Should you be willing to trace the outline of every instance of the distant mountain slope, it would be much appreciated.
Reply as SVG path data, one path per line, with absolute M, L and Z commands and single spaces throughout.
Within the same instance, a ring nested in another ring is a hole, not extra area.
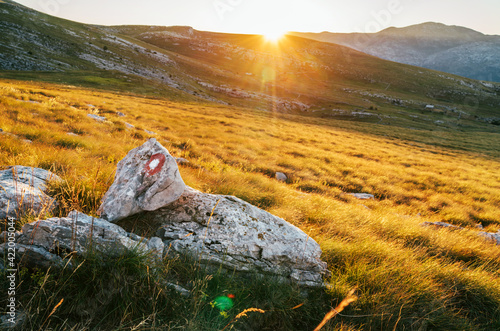
M 480 80 L 500 82 L 500 36 L 489 36 L 467 28 L 456 26 L 449 26 L 438 23 L 425 23 L 402 28 L 389 28 L 377 33 L 371 34 L 356 33 L 344 34 L 324 32 L 320 33 L 292 33 L 295 35 L 321 41 L 334 43 L 351 47 L 357 50 L 385 59 L 398 62 L 446 72 L 466 77 Z
M 257 35 L 226 34 L 198 31 L 190 27 L 134 26 L 100 26 L 77 23 L 43 14 L 10 1 L 0 2 L 0 77 L 17 79 L 40 80 L 151 95 L 182 101 L 220 104 L 254 108 L 265 111 L 296 113 L 301 115 L 369 122 L 415 128 L 436 127 L 454 129 L 465 126 L 475 129 L 497 130 L 500 123 L 500 84 L 486 83 L 380 59 L 344 46 L 288 35 L 276 45 Z M 426 105 L 434 105 L 439 112 L 427 111 Z

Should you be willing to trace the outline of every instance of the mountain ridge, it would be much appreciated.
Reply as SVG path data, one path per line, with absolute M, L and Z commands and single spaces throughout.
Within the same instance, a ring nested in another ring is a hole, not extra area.
M 487 81 L 500 82 L 500 35 L 487 35 L 471 29 L 459 26 L 450 26 L 440 23 L 428 22 L 401 28 L 390 27 L 377 33 L 333 33 L 327 32 L 317 33 L 307 33 L 293 32 L 294 35 L 321 41 L 334 43 L 350 47 L 368 54 L 392 61 L 413 65 L 454 74 L 469 78 Z
M 0 45 L 0 77 L 47 80 L 97 88 L 110 89 L 169 98 L 174 100 L 254 108 L 265 111 L 297 113 L 308 116 L 343 119 L 409 127 L 426 127 L 429 122 L 438 127 L 457 128 L 457 122 L 468 120 L 472 127 L 484 129 L 483 123 L 497 123 L 500 85 L 481 82 L 380 59 L 345 46 L 322 42 L 295 36 L 287 36 L 277 44 L 270 43 L 261 36 L 219 33 L 200 31 L 184 26 L 103 26 L 78 23 L 43 14 L 20 5 L 0 4 L 1 30 Z M 449 113 L 445 122 L 430 113 L 420 114 L 429 103 Z

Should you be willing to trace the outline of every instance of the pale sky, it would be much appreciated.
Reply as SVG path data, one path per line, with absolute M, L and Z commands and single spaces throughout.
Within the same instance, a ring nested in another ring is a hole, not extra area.
M 56 16 L 80 22 L 105 25 L 133 24 L 170 26 L 175 25 L 187 25 L 199 30 L 235 33 L 249 33 L 262 34 L 267 32 L 284 31 L 317 32 L 325 31 L 336 32 L 375 32 L 392 26 L 401 27 L 430 21 L 463 26 L 488 34 L 500 34 L 500 0 L 494 0 L 321 0 L 139 0 L 16 0 L 17 2 L 40 11 Z

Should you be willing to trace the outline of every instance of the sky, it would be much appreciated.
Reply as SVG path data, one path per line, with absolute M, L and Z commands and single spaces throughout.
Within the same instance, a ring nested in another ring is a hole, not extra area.
M 37 10 L 56 16 L 84 23 L 107 25 L 131 24 L 168 26 L 177 25 L 187 25 L 199 30 L 233 33 L 265 34 L 289 31 L 312 32 L 376 32 L 392 26 L 400 27 L 432 21 L 446 24 L 468 27 L 486 34 L 500 34 L 500 0 L 336 0 L 139 0 L 14 0 L 17 2 Z

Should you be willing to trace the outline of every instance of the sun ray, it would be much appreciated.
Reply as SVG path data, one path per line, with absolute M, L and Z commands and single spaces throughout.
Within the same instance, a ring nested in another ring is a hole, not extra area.
M 272 42 L 276 43 L 277 42 L 284 37 L 287 32 L 287 31 L 276 29 L 278 30 L 270 30 L 263 33 L 264 38 L 269 41 Z

